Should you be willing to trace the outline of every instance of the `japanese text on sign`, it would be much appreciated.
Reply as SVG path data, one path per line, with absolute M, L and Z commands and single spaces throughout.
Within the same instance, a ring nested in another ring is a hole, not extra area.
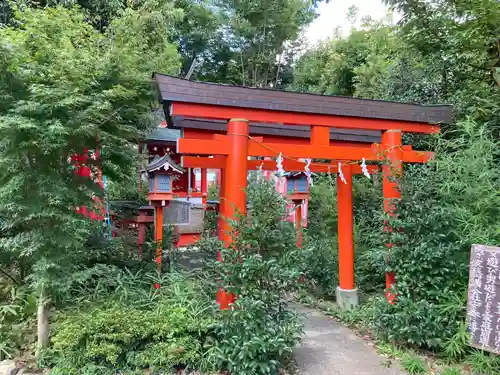
M 469 281 L 468 296 L 468 309 L 467 313 L 468 327 L 470 335 L 470 345 L 479 348 L 495 353 L 500 354 L 500 248 L 491 246 L 479 245 L 473 245 L 471 251 Z

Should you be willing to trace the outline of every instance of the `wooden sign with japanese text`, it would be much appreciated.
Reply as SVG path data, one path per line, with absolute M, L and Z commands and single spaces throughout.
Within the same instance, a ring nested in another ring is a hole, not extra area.
M 470 263 L 468 297 L 468 305 L 467 314 L 468 328 L 470 335 L 470 345 L 474 347 L 495 353 L 500 355 L 500 247 L 496 247 L 483 245 L 472 245 Z

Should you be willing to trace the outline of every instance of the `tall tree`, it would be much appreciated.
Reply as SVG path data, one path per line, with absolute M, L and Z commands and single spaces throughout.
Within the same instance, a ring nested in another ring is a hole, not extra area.
M 488 121 L 492 127 L 500 129 L 499 114 L 495 106 L 485 106 L 486 101 L 495 101 L 494 96 L 498 99 L 498 87 L 500 83 L 500 3 L 496 0 L 454 0 L 434 1 L 412 0 L 386 0 L 387 3 L 403 14 L 401 25 L 401 36 L 406 44 L 418 57 L 425 75 L 433 75 L 439 78 L 438 94 L 441 101 L 453 102 L 463 115 L 467 115 L 482 121 Z M 483 108 L 478 113 L 477 108 Z
M 356 95 L 356 85 L 358 81 L 357 69 L 376 59 L 390 60 L 390 56 L 396 52 L 393 34 L 393 27 L 382 23 L 369 22 L 360 29 L 352 29 L 350 34 L 344 38 L 341 34 L 324 41 L 301 56 L 295 65 L 294 78 L 292 89 L 300 91 L 309 91 L 328 94 L 351 96 Z
M 210 79 L 228 83 L 262 87 L 275 87 L 281 84 L 282 73 L 286 71 L 290 61 L 287 57 L 287 53 L 292 44 L 297 40 L 301 31 L 315 18 L 315 11 L 316 1 L 302 0 L 214 0 L 214 6 L 222 22 L 218 34 L 220 39 L 217 45 L 222 48 L 213 52 L 206 68 L 201 70 L 198 77 Z
M 77 176 L 67 158 L 75 154 L 83 155 L 87 150 L 102 149 L 101 159 L 88 163 L 95 173 L 98 166 L 107 174 L 118 179 L 122 170 L 126 170 L 135 154 L 130 142 L 135 142 L 140 132 L 150 126 L 152 97 L 150 79 L 151 72 L 157 70 L 177 74 L 180 61 L 175 46 L 169 43 L 168 20 L 176 21 L 180 14 L 169 1 L 145 2 L 138 10 L 128 9 L 118 18 L 113 20 L 105 33 L 99 33 L 87 22 L 85 14 L 78 9 L 69 9 L 61 7 L 37 9 L 30 8 L 14 12 L 15 27 L 0 28 L 0 205 L 1 226 L 0 252 L 11 253 L 31 270 L 30 281 L 38 291 L 41 323 L 46 323 L 48 302 L 57 290 L 65 286 L 64 280 L 87 254 L 86 242 L 91 234 L 91 224 L 83 217 L 75 212 L 75 207 L 81 205 L 92 207 L 95 203 L 92 196 L 102 196 L 102 190 L 90 179 Z M 43 344 L 47 341 L 43 324 L 38 343 Z

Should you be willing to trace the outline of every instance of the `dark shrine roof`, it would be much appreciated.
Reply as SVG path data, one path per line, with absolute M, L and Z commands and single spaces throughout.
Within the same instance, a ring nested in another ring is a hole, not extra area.
M 159 127 L 155 129 L 143 139 L 147 142 L 149 141 L 153 141 L 171 143 L 175 143 L 180 136 L 180 130 L 176 129 L 167 128 L 163 128 Z
M 165 105 L 174 102 L 179 102 L 266 110 L 353 117 L 425 123 L 426 124 L 447 124 L 453 122 L 453 107 L 446 105 L 426 105 L 365 99 L 358 98 L 294 92 L 226 85 L 191 81 L 163 74 L 153 73 L 157 84 L 161 103 Z
M 185 170 L 172 160 L 168 154 L 163 155 L 165 156 L 160 157 L 156 156 L 148 165 L 145 169 L 148 172 L 155 172 L 153 171 L 159 170 L 163 168 L 165 171 L 169 169 L 172 169 L 177 172 L 182 173 L 185 171 Z

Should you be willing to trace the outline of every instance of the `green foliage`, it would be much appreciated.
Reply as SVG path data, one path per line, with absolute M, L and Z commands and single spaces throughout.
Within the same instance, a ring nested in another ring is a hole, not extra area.
M 299 341 L 302 331 L 301 324 L 296 314 L 288 311 L 284 297 L 285 293 L 295 285 L 301 273 L 292 268 L 284 267 L 288 253 L 295 249 L 295 232 L 287 230 L 287 225 L 282 221 L 285 211 L 285 202 L 270 183 L 260 181 L 256 181 L 248 187 L 248 195 L 251 205 L 248 213 L 250 220 L 238 220 L 233 223 L 234 242 L 231 248 L 221 250 L 222 261 L 215 263 L 216 280 L 223 289 L 238 297 L 230 309 L 221 312 L 221 319 L 216 328 L 217 340 L 209 353 L 219 368 L 224 368 L 235 374 L 278 374 L 285 354 L 289 354 L 295 344 Z
M 438 144 L 438 157 L 425 166 L 409 167 L 402 181 L 404 199 L 398 206 L 398 217 L 392 220 L 391 226 L 403 229 L 388 234 L 384 242 L 395 244 L 388 254 L 390 258 L 390 271 L 396 271 L 397 277 L 398 304 L 389 306 L 381 301 L 380 308 L 381 319 L 376 323 L 381 333 L 393 339 L 442 350 L 461 328 L 465 317 L 465 298 L 467 286 L 469 249 L 472 243 L 498 243 L 500 231 L 497 219 L 500 196 L 497 187 L 500 183 L 495 158 L 499 141 L 494 139 L 482 128 L 476 129 L 472 123 L 464 123 L 464 132 L 470 133 L 450 140 L 440 140 Z
M 439 375 L 461 375 L 464 373 L 458 368 L 452 367 L 448 367 L 439 372 Z
M 36 302 L 32 295 L 30 295 L 26 289 L 15 285 L 4 284 L 2 287 L 2 292 L 0 296 L 0 360 L 17 356 L 21 350 L 31 349 L 26 346 L 26 336 L 30 336 L 33 326 L 33 315 L 36 310 Z
M 335 289 L 338 285 L 338 235 L 336 181 L 330 176 L 319 176 L 315 184 L 311 189 L 311 196 L 309 206 L 309 220 L 305 246 L 295 262 L 300 268 L 315 285 L 315 290 L 330 296 L 335 296 Z M 365 292 L 379 291 L 383 289 L 385 262 L 385 253 L 373 251 L 380 243 L 380 236 L 378 232 L 374 232 L 374 228 L 383 227 L 380 218 L 380 207 L 382 207 L 381 190 L 373 181 L 361 177 L 354 179 L 353 192 L 355 207 L 354 214 L 355 218 L 356 276 L 357 284 L 362 287 Z
M 500 358 L 498 355 L 485 352 L 481 350 L 474 349 L 466 359 L 466 364 L 470 366 L 470 368 L 473 372 L 488 375 L 492 375 L 500 373 Z
M 97 207 L 94 197 L 102 198 L 103 192 L 93 180 L 76 175 L 69 157 L 101 149 L 100 160 L 89 159 L 89 167 L 94 177 L 100 167 L 104 174 L 117 181 L 127 174 L 135 153 L 133 146 L 142 132 L 151 126 L 151 97 L 150 74 L 154 70 L 176 73 L 179 60 L 175 47 L 168 42 L 169 29 L 164 22 L 176 19 L 178 12 L 168 2 L 158 6 L 147 1 L 135 9 L 128 9 L 112 20 L 103 33 L 95 30 L 85 12 L 78 8 L 49 7 L 31 8 L 19 3 L 11 3 L 13 12 L 9 25 L 0 28 L 0 209 L 1 223 L 0 254 L 11 261 L 9 270 L 37 291 L 39 305 L 48 306 L 66 292 L 67 282 L 73 272 L 80 272 L 89 263 L 93 253 L 95 239 L 102 231 L 101 222 L 92 222 L 76 212 L 75 206 Z
M 404 369 L 411 375 L 423 374 L 427 372 L 428 368 L 426 364 L 423 359 L 414 354 L 410 353 L 405 353 L 401 359 L 401 363 Z
M 467 325 L 464 321 L 461 325 L 459 329 L 451 338 L 445 345 L 444 352 L 446 356 L 452 359 L 461 359 L 465 355 L 468 350 L 468 345 L 470 341 L 470 337 L 467 329 Z
M 315 293 L 319 293 L 326 296 L 335 296 L 335 292 L 338 285 L 338 250 L 337 238 L 316 239 L 311 238 L 297 254 L 295 266 L 299 268 L 301 272 L 305 277 L 306 283 L 313 289 Z
M 305 277 L 304 280 L 309 287 L 322 294 L 331 296 L 335 296 L 335 290 L 338 285 L 338 257 L 337 232 L 338 228 L 337 221 L 337 203 L 335 186 L 331 176 L 319 178 L 311 189 L 311 197 L 308 208 L 309 215 L 308 226 L 304 233 L 306 234 L 303 248 L 297 252 L 294 263 L 300 270 Z
M 115 271 L 112 278 L 103 274 L 100 278 L 104 284 L 115 279 L 115 292 L 101 292 L 94 286 L 86 291 L 96 290 L 97 294 L 86 294 L 91 298 L 84 303 L 80 302 L 79 309 L 63 311 L 57 317 L 54 324 L 54 333 L 49 350 L 45 353 L 43 362 L 54 365 L 54 371 L 65 371 L 77 373 L 78 369 L 100 366 L 106 369 L 134 370 L 147 368 L 168 370 L 174 366 L 195 366 L 201 358 L 204 342 L 213 330 L 214 320 L 211 297 L 205 294 L 199 283 L 194 279 L 181 274 L 172 274 L 159 280 L 152 274 L 120 272 Z M 158 289 L 153 289 L 153 281 L 159 282 L 162 287 Z
M 174 47 L 166 42 L 162 27 L 153 33 L 147 31 L 162 17 L 175 17 L 175 12 L 167 8 L 148 13 L 146 7 L 139 12 L 129 11 L 114 21 L 106 34 L 96 33 L 86 21 L 85 15 L 77 9 L 59 8 L 26 9 L 15 14 L 16 27 L 0 28 L 0 86 L 2 94 L 2 103 L 0 107 L 0 163 L 1 167 L 0 212 L 3 218 L 0 248 L 2 252 L 12 252 L 32 266 L 37 280 L 50 288 L 57 287 L 58 283 L 47 284 L 59 271 L 66 272 L 86 250 L 84 246 L 92 231 L 96 229 L 74 211 L 75 203 L 92 206 L 92 195 L 102 196 L 102 192 L 94 182 L 76 176 L 68 161 L 68 156 L 101 146 L 103 153 L 100 161 L 104 173 L 118 180 L 123 170 L 133 159 L 134 150 L 129 142 L 135 140 L 141 130 L 149 127 L 151 92 L 149 78 L 152 70 L 175 72 L 178 58 Z M 95 163 L 91 167 L 95 173 Z
M 315 8 L 317 1 L 301 0 L 288 1 L 282 0 L 265 1 L 247 0 L 232 1 L 226 0 L 215 0 L 213 4 L 221 24 L 214 41 L 209 44 L 211 48 L 203 61 L 203 66 L 197 77 L 207 80 L 251 86 L 266 87 L 275 87 L 285 84 L 286 75 L 291 63 L 290 48 L 287 48 L 287 42 L 294 42 L 298 39 L 300 31 L 315 18 Z
M 295 230 L 291 224 L 283 219 L 287 217 L 286 202 L 280 194 L 276 192 L 275 187 L 272 183 L 258 179 L 249 183 L 247 190 L 247 199 L 249 203 L 249 207 L 248 214 L 249 220 L 239 220 L 233 234 L 235 244 L 235 248 L 248 248 L 250 252 L 258 254 L 265 259 L 272 257 L 277 258 L 284 256 L 296 248 L 296 234 Z
M 355 249 L 356 253 L 355 266 L 355 275 L 357 285 L 366 293 L 380 293 L 385 287 L 385 280 L 384 276 L 386 267 L 385 248 L 381 248 L 380 235 L 383 231 L 383 222 L 380 213 L 383 206 L 382 195 L 381 176 L 373 175 L 371 180 L 367 180 L 364 176 L 354 177 L 353 182 L 354 214 L 355 224 Z
M 330 39 L 322 43 L 299 58 L 297 63 L 292 88 L 297 91 L 316 92 L 324 94 L 332 94 L 350 96 L 357 94 L 356 90 L 367 83 L 378 79 L 379 74 L 383 74 L 389 62 L 385 61 L 394 52 L 395 46 L 394 37 L 392 33 L 393 28 L 385 24 L 367 24 L 364 29 L 354 30 L 344 39 L 339 37 Z M 363 70 L 363 75 L 359 73 L 359 69 Z M 359 81 L 359 76 L 363 76 L 362 81 Z
M 310 237 L 318 238 L 333 237 L 337 235 L 338 226 L 337 217 L 337 200 L 335 182 L 336 176 L 333 178 L 329 175 L 327 178 L 321 177 L 310 190 L 311 196 L 308 209 L 311 214 L 309 219 L 307 232 Z

